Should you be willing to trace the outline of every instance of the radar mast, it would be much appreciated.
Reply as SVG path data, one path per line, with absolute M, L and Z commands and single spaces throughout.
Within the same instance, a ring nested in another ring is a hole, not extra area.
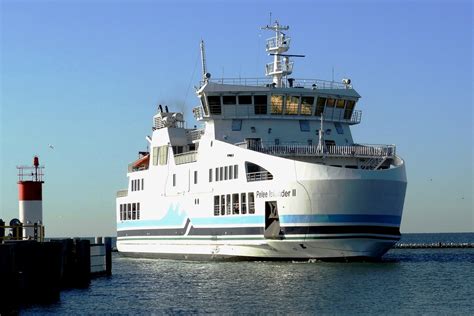
M 280 25 L 276 19 L 274 25 L 266 25 L 260 29 L 275 31 L 275 37 L 267 39 L 266 44 L 266 51 L 274 57 L 273 62 L 266 64 L 266 76 L 270 76 L 273 78 L 273 82 L 276 87 L 283 87 L 282 78 L 292 73 L 293 63 L 294 62 L 290 62 L 289 56 L 281 54 L 288 51 L 290 47 L 290 38 L 286 36 L 287 35 L 281 31 L 289 30 L 289 26 L 284 26 Z

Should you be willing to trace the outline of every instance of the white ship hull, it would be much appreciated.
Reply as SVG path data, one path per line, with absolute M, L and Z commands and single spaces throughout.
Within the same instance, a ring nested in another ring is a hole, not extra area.
M 182 259 L 193 260 L 290 260 L 329 259 L 350 259 L 379 258 L 389 250 L 399 238 L 394 236 L 393 240 L 384 240 L 361 236 L 361 238 L 323 239 L 317 239 L 313 240 L 302 237 L 294 240 L 269 241 L 263 240 L 251 242 L 247 240 L 240 240 L 221 242 L 214 242 L 194 240 L 168 241 L 146 240 L 137 240 L 133 242 L 121 243 L 120 251 L 124 256 L 154 258 Z
M 267 181 L 236 184 L 230 189 L 224 187 L 204 193 L 165 197 L 155 197 L 156 214 L 163 214 L 161 219 L 124 222 L 118 224 L 118 250 L 126 255 L 146 257 L 231 260 L 246 259 L 373 258 L 382 257 L 400 238 L 399 228 L 401 219 L 406 186 L 405 166 L 400 159 L 397 167 L 379 171 L 345 169 L 285 159 L 239 149 L 234 146 L 221 143 L 223 153 L 233 148 L 236 157 L 243 157 L 262 164 L 279 166 L 275 173 L 279 178 Z M 212 197 L 217 193 L 248 191 L 256 192 L 255 214 L 232 216 L 213 216 Z M 279 213 L 277 232 L 266 226 L 265 201 L 277 201 Z M 207 207 L 207 212 L 192 211 L 194 205 L 183 202 L 194 200 L 197 196 Z M 220 147 L 215 145 L 218 152 Z

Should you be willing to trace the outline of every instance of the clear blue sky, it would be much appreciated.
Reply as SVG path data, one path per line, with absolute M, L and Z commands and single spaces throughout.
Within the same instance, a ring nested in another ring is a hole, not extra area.
M 1 24 L 0 193 L 0 217 L 8 221 L 18 215 L 16 164 L 30 164 L 35 153 L 45 165 L 46 181 L 44 188 L 44 219 L 49 236 L 111 235 L 115 233 L 115 192 L 126 187 L 126 164 L 136 158 L 138 151 L 146 149 L 145 136 L 151 133 L 152 116 L 158 103 L 168 104 L 172 110 L 187 110 L 188 125 L 194 125 L 188 112 L 197 102 L 193 88 L 200 78 L 199 41 L 205 39 L 209 71 L 216 77 L 264 77 L 264 63 L 270 61 L 264 50 L 264 39 L 272 35 L 258 29 L 269 22 L 269 13 L 291 27 L 292 53 L 306 54 L 306 58 L 296 60 L 294 77 L 331 79 L 331 68 L 335 68 L 335 79 L 352 78 L 355 87 L 362 97 L 357 107 L 363 111 L 362 123 L 352 128 L 355 140 L 361 143 L 393 143 L 406 162 L 409 181 L 401 232 L 434 232 L 473 231 L 473 120 L 473 9 L 471 1 L 297 1 L 105 1 L 23 1 L 1 0 Z

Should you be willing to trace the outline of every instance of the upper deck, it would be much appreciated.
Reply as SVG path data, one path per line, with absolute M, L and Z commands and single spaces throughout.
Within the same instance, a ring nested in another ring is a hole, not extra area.
M 282 88 L 296 88 L 300 89 L 303 88 L 316 90 L 338 90 L 342 89 L 346 90 L 349 89 L 353 90 L 354 89 L 352 84 L 345 83 L 318 79 L 310 79 L 288 78 L 287 80 L 282 81 Z M 200 87 L 203 87 L 207 82 L 224 85 L 231 85 L 249 87 L 255 88 L 256 87 L 266 87 L 266 88 L 275 86 L 271 78 L 221 78 L 217 79 L 210 79 L 206 81 L 200 81 Z

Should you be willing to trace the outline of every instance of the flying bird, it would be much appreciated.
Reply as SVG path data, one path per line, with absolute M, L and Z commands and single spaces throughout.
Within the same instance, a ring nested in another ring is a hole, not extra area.
M 51 144 L 49 144 L 49 148 L 52 149 L 54 149 L 54 146 Z

